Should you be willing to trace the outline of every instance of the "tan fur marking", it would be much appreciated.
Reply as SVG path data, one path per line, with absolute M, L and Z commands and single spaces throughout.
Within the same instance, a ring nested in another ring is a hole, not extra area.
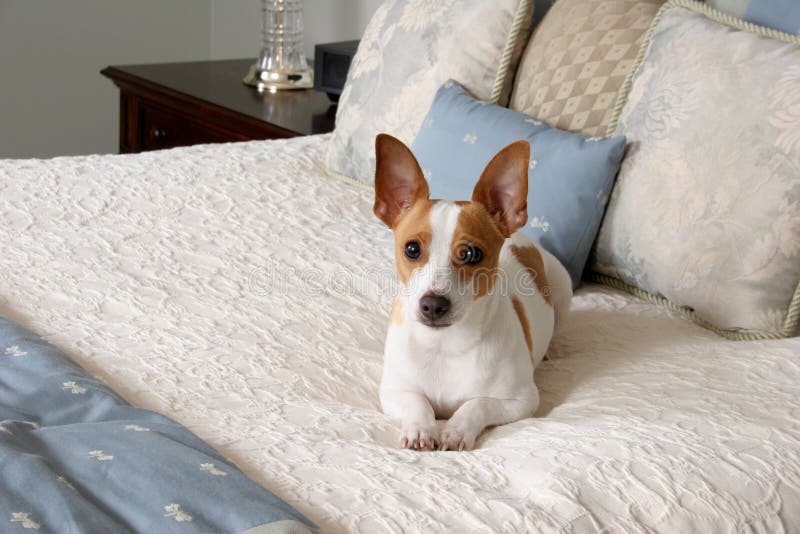
M 516 258 L 526 269 L 534 281 L 539 291 L 547 303 L 552 306 L 552 296 L 545 270 L 543 260 L 537 246 L 518 247 L 512 244 L 511 250 Z
M 414 269 L 424 267 L 429 259 L 429 252 L 432 235 L 430 216 L 430 211 L 437 201 L 422 199 L 415 202 L 411 209 L 401 214 L 394 227 L 396 266 L 398 277 L 404 285 L 408 284 Z M 415 262 L 406 258 L 404 253 L 405 245 L 412 240 L 418 241 L 421 246 L 421 256 Z
M 410 209 L 417 200 L 429 198 L 429 188 L 417 161 L 410 149 L 398 139 L 386 134 L 377 134 L 375 141 L 376 166 L 375 181 L 375 200 L 373 208 L 374 214 L 389 227 L 394 228 L 396 223 L 406 210 Z
M 475 297 L 479 298 L 489 293 L 494 287 L 500 250 L 504 242 L 504 238 L 490 214 L 482 204 L 474 202 L 468 203 L 456 203 L 461 207 L 451 245 L 451 256 L 455 261 L 454 267 L 457 271 L 460 281 L 465 282 L 472 279 Z M 484 252 L 482 261 L 473 265 L 463 264 L 459 265 L 456 259 L 461 248 L 469 245 L 476 246 Z
M 471 200 L 483 204 L 496 223 L 504 237 L 508 237 L 527 222 L 528 171 L 530 155 L 530 146 L 527 141 L 519 140 L 500 150 L 487 165 L 474 188 Z
M 401 299 L 398 295 L 395 299 L 392 305 L 389 321 L 390 325 L 401 325 L 404 321 L 403 308 L 403 304 Z
M 524 338 L 530 354 L 533 355 L 533 347 L 530 330 L 530 326 L 528 322 L 522 302 L 515 296 L 511 295 L 512 302 L 520 323 L 522 327 Z

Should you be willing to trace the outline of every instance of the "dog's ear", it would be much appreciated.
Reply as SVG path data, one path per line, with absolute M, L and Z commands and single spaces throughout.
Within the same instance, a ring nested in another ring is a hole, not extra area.
M 498 152 L 487 165 L 473 191 L 472 201 L 483 204 L 497 224 L 502 234 L 507 238 L 525 224 L 527 219 L 528 172 L 530 153 L 530 146 L 527 141 L 521 140 L 510 144 Z
M 418 162 L 408 147 L 399 140 L 387 134 L 379 134 L 375 139 L 376 161 L 375 188 L 375 201 L 373 210 L 376 216 L 388 226 L 393 227 L 399 215 L 410 209 L 418 199 L 427 199 L 429 195 L 429 189 Z

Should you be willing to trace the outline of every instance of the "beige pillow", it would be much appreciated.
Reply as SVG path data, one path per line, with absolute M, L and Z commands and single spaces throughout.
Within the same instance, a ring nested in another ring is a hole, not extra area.
M 507 104 L 516 66 L 529 33 L 534 0 L 386 0 L 378 9 L 368 25 L 352 63 L 338 106 L 335 129 L 326 150 L 325 163 L 329 174 L 370 186 L 374 178 L 374 139 L 379 132 L 389 133 L 409 145 L 413 141 L 439 87 L 449 79 L 456 80 L 478 99 L 502 105 Z
M 692 0 L 671 0 L 651 30 L 648 46 L 622 92 L 616 134 L 624 134 L 631 144 L 615 185 L 596 244 L 592 268 L 603 275 L 595 279 L 668 306 L 721 335 L 738 340 L 790 337 L 800 334 L 800 36 L 784 34 L 737 19 Z
M 531 38 L 526 48 L 517 74 L 509 107 L 542 120 L 558 128 L 590 135 L 604 135 L 610 121 L 617 94 L 635 60 L 645 33 L 663 1 L 659 0 L 559 0 L 550 10 Z

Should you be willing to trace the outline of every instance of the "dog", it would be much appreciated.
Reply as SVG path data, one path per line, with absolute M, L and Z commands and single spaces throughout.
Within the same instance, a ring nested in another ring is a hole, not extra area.
M 418 162 L 408 147 L 388 134 L 377 135 L 374 214 L 393 231 L 395 242 L 395 266 L 400 290 L 393 303 L 386 338 L 380 397 L 383 412 L 401 423 L 400 447 L 424 450 L 471 450 L 481 432 L 488 426 L 501 425 L 532 416 L 539 405 L 539 393 L 534 381 L 534 369 L 547 352 L 557 322 L 562 323 L 570 304 L 573 289 L 567 271 L 557 259 L 518 231 L 527 221 L 528 174 L 530 147 L 526 141 L 517 141 L 500 150 L 483 170 L 469 202 L 430 200 L 428 185 Z M 447 419 L 440 429 L 436 419 Z

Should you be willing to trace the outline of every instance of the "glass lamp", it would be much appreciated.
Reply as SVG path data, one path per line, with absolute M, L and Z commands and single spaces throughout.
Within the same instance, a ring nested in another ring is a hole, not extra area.
M 285 89 L 309 88 L 313 86 L 313 72 L 309 67 L 303 49 L 304 43 L 303 10 L 301 0 L 261 0 L 262 12 L 261 48 L 258 60 L 250 69 L 244 80 L 245 84 L 257 87 L 260 91 L 267 90 L 272 92 Z

